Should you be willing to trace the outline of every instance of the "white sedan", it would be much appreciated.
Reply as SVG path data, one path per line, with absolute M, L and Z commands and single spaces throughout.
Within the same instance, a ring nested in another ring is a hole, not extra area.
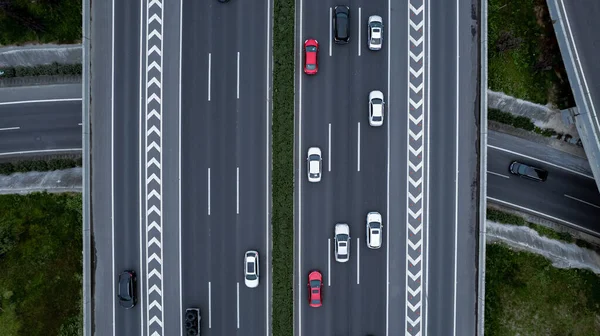
M 370 92 L 369 97 L 369 124 L 375 127 L 382 126 L 384 119 L 384 107 L 385 103 L 384 98 L 383 92 L 376 90 Z
M 375 51 L 377 50 L 381 50 L 383 41 L 383 21 L 381 17 L 377 15 L 371 15 L 368 20 L 368 48 Z
M 321 178 L 322 170 L 322 157 L 320 148 L 316 147 L 312 147 L 308 149 L 307 160 L 307 173 L 309 182 L 320 182 Z
M 245 253 L 244 262 L 244 277 L 246 286 L 250 288 L 256 288 L 259 284 L 259 255 L 257 251 L 250 250 Z
M 383 227 L 381 214 L 377 212 L 368 212 L 366 220 L 366 239 L 367 247 L 371 249 L 378 249 L 382 246 Z

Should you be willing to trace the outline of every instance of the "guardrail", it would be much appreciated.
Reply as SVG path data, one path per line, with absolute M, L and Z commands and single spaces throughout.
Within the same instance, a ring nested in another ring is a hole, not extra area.
M 487 105 L 488 69 L 488 24 L 487 19 L 488 11 L 487 0 L 482 0 L 480 3 L 480 60 L 481 64 L 480 71 L 480 136 L 479 197 L 479 249 L 478 260 L 477 309 L 477 336 L 484 336 L 485 306 L 485 277 L 486 255 L 486 219 L 487 197 L 487 140 L 488 126 Z
M 82 213 L 83 217 L 82 222 L 83 226 L 82 230 L 83 246 L 83 303 L 83 336 L 93 336 L 92 293 L 92 269 L 93 265 L 91 255 L 92 251 L 91 238 L 91 217 L 90 208 L 91 200 L 90 177 L 91 167 L 89 106 L 90 102 L 90 60 L 91 62 L 90 27 L 91 22 L 90 13 L 90 8 L 91 0 L 84 0 L 82 12 L 82 27 L 83 31 L 82 42 L 83 46 L 82 103 L 82 163 L 83 167 L 82 190 Z

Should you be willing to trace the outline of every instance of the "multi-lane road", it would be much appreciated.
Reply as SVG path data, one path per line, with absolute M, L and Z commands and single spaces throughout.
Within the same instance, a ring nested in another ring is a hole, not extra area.
M 269 260 L 270 154 L 270 18 L 271 2 L 255 5 L 245 2 L 218 3 L 185 0 L 178 2 L 94 2 L 92 6 L 92 166 L 92 192 L 94 241 L 96 253 L 94 283 L 94 328 L 98 335 L 176 335 L 184 333 L 183 313 L 189 306 L 202 309 L 202 335 L 264 335 L 270 331 L 270 264 Z M 131 310 L 122 310 L 116 298 L 116 282 L 119 273 L 127 268 L 137 272 L 138 306 Z M 245 288 L 243 277 L 243 255 L 250 248 L 261 254 L 261 285 L 256 289 Z

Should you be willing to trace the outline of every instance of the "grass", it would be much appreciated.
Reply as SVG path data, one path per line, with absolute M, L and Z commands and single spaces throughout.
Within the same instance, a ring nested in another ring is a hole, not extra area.
M 80 334 L 82 327 L 82 235 L 82 199 L 80 194 L 62 194 L 34 193 L 27 195 L 0 195 L 0 270 L 0 326 L 2 336 L 45 335 L 74 336 Z
M 598 318 L 600 314 L 600 277 L 587 270 L 571 269 L 559 269 L 552 266 L 550 261 L 543 257 L 532 253 L 515 251 L 502 244 L 497 243 L 488 245 L 486 255 L 485 336 L 507 336 L 520 335 L 535 336 L 539 335 L 584 336 L 600 335 Z
M 28 43 L 57 43 L 62 44 L 75 43 L 81 40 L 82 36 L 82 0 L 63 0 L 57 1 L 47 0 L 43 1 L 19 0 L 12 0 L 8 1 L 0 1 L 0 45 L 20 45 Z
M 500 91 L 512 96 L 540 104 L 552 103 L 561 109 L 574 106 L 574 102 L 558 44 L 555 37 L 553 25 L 546 6 L 546 0 L 489 0 L 489 31 L 488 35 L 489 41 L 488 63 L 489 69 L 489 87 L 495 91 Z
M 501 111 L 497 109 L 489 108 L 488 111 L 488 118 L 489 120 L 513 126 L 513 127 L 535 132 L 536 133 L 544 136 L 549 137 L 556 135 L 560 135 L 561 138 L 563 134 L 560 134 L 552 129 L 548 128 L 544 129 L 535 126 L 531 119 L 523 116 L 515 116 L 508 112 Z
M 0 162 L 0 175 L 8 175 L 19 172 L 46 171 L 63 170 L 78 167 L 82 167 L 82 157 L 74 158 L 51 158 L 44 160 L 41 159 L 37 160 L 25 160 L 10 162 Z
M 284 336 L 293 335 L 293 273 L 294 263 L 293 254 L 294 218 L 293 214 L 294 176 L 293 166 L 294 136 L 294 42 L 295 4 L 294 0 L 274 0 L 273 43 L 273 90 L 272 151 L 273 155 L 272 194 L 273 203 L 272 207 L 273 281 L 273 301 L 272 322 L 273 336 Z
M 521 226 L 526 226 L 536 231 L 541 236 L 556 240 L 562 241 L 568 243 L 573 243 L 580 247 L 596 250 L 591 244 L 583 240 L 575 238 L 569 232 L 559 232 L 542 225 L 536 224 L 526 221 L 523 217 L 488 207 L 486 213 L 486 219 L 499 223 Z

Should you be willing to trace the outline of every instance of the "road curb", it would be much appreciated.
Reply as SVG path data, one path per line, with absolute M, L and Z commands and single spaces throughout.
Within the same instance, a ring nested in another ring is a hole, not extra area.
M 89 38 L 91 35 L 90 27 L 91 19 L 90 14 L 91 0 L 87 1 L 83 0 L 82 23 L 83 33 L 82 40 L 83 46 L 82 50 L 83 56 L 82 79 L 82 142 L 83 152 L 82 163 L 83 167 L 82 186 L 82 214 L 83 218 L 82 222 L 83 252 L 83 303 L 83 336 L 93 336 L 92 304 L 93 300 L 92 289 L 92 269 L 93 265 L 91 255 L 92 251 L 91 238 L 91 216 L 90 209 L 91 201 L 90 178 L 91 163 L 90 156 L 90 131 L 89 110 L 91 86 L 90 65 L 91 47 Z
M 488 64 L 488 5 L 487 0 L 481 0 L 480 4 L 480 62 L 481 66 L 480 71 L 480 140 L 479 185 L 479 243 L 478 261 L 477 310 L 477 336 L 484 336 L 485 306 L 485 280 L 486 246 L 486 220 L 487 198 L 487 144 L 488 122 L 487 110 Z

